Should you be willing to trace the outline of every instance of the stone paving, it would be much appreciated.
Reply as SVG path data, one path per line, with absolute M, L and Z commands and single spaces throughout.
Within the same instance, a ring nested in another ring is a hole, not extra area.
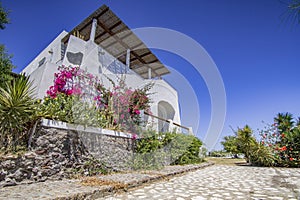
M 101 185 L 85 186 L 81 184 L 79 180 L 48 181 L 40 183 L 19 185 L 0 189 L 0 199 L 52 199 L 67 200 L 71 199 L 124 200 L 151 199 L 160 200 L 164 199 L 181 200 L 224 199 L 281 199 L 300 200 L 300 168 L 270 168 L 243 166 L 215 165 L 207 167 L 210 164 L 204 163 L 200 165 L 180 166 L 171 166 L 159 171 L 146 171 L 129 173 L 115 174 L 99 177 L 107 181 L 114 181 L 126 185 L 126 188 L 115 188 L 111 185 Z M 182 173 L 184 168 L 185 171 L 196 170 L 182 175 L 172 177 L 173 175 Z
M 147 185 L 130 191 L 126 193 L 115 194 L 104 198 L 99 198 L 98 200 L 106 199 L 109 200 L 142 199 L 146 200 L 149 199 L 161 200 L 165 199 L 184 200 L 220 199 L 254 199 L 258 200 L 263 199 L 274 199 L 278 200 L 283 199 L 300 200 L 300 169 L 290 168 L 270 168 L 243 166 L 234 166 L 217 165 L 191 172 L 182 176 L 173 178 L 168 181 L 164 181 Z
M 47 180 L 46 182 L 42 182 L 30 184 L 24 184 L 8 187 L 0 188 L 0 200 L 5 199 L 22 200 L 26 199 L 35 200 L 46 199 L 67 200 L 96 199 L 118 191 L 122 191 L 139 186 L 146 183 L 161 180 L 179 174 L 190 171 L 192 171 L 209 166 L 213 164 L 208 162 L 195 165 L 175 166 L 168 166 L 161 170 L 135 171 L 119 173 L 96 177 L 84 178 L 83 181 L 79 179 L 67 180 L 59 180 L 55 181 Z M 87 182 L 89 186 L 83 185 Z

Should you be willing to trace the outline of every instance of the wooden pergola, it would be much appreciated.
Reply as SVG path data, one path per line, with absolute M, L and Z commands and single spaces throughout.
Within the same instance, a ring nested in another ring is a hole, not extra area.
M 158 77 L 170 73 L 170 72 L 136 35 L 110 10 L 110 8 L 105 5 L 103 5 L 83 21 L 65 36 L 61 41 L 65 44 L 68 42 L 70 35 L 75 35 L 86 41 L 90 39 L 91 32 L 93 23 L 93 19 L 97 19 L 97 23 L 95 35 L 94 42 L 99 45 L 108 52 L 123 63 L 126 64 L 126 55 L 128 50 L 130 50 L 130 56 L 129 61 L 131 69 L 144 78 L 148 78 L 149 74 L 149 69 L 151 69 L 151 78 Z

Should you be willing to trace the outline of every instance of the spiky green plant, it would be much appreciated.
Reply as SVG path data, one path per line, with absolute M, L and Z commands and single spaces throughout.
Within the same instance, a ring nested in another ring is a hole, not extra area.
M 6 83 L 6 87 L 0 89 L 0 143 L 1 147 L 5 149 L 16 149 L 17 145 L 22 145 L 26 136 L 26 126 L 28 122 L 33 119 L 35 111 L 35 101 L 33 97 L 34 89 L 32 86 L 32 82 L 29 81 L 29 77 L 25 77 L 23 74 L 10 82 Z
M 277 161 L 277 159 L 273 151 L 270 147 L 264 146 L 264 145 L 260 143 L 256 143 L 253 147 L 250 153 L 251 156 L 250 157 L 251 164 L 258 166 L 264 166 L 268 167 L 275 166 Z

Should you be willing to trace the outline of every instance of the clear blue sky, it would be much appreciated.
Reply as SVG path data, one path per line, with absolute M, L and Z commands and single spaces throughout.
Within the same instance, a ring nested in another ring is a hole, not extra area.
M 300 25 L 293 24 L 285 21 L 287 6 L 284 2 L 289 1 L 269 0 L 254 0 L 250 1 L 232 0 L 199 0 L 171 1 L 153 0 L 149 1 L 133 0 L 117 0 L 111 1 L 87 0 L 81 1 L 77 0 L 56 0 L 48 1 L 34 0 L 20 1 L 2 0 L 2 5 L 11 11 L 10 16 L 11 22 L 6 29 L 0 32 L 0 42 L 6 45 L 8 51 L 14 55 L 13 62 L 17 67 L 14 71 L 19 72 L 63 30 L 70 31 L 92 12 L 103 4 L 108 5 L 130 28 L 149 27 L 162 27 L 172 29 L 183 33 L 191 37 L 204 47 L 216 64 L 220 72 L 224 82 L 227 98 L 227 114 L 222 136 L 226 135 L 231 133 L 230 125 L 235 128 L 248 124 L 254 129 L 263 127 L 261 121 L 271 122 L 277 112 L 291 112 L 296 116 L 300 116 Z M 199 129 L 197 135 L 201 138 L 205 134 L 210 118 L 210 97 L 205 84 L 201 77 L 195 74 L 190 64 L 176 55 L 158 50 L 153 50 L 163 63 L 176 69 L 187 78 L 195 91 L 199 102 L 201 116 Z M 194 125 L 193 118 L 195 113 L 193 107 L 188 104 L 189 98 L 184 92 L 184 88 L 170 76 L 165 78 L 178 89 L 181 105 L 184 110 L 181 123 L 188 126 Z

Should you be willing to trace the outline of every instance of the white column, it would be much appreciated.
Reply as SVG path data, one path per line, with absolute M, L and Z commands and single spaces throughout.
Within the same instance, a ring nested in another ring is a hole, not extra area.
M 192 127 L 187 127 L 189 128 L 188 133 L 190 135 L 194 135 L 195 136 L 193 132 L 193 131 Z
M 174 128 L 173 120 L 169 119 L 167 120 L 169 123 L 169 130 L 167 131 L 172 132 L 173 132 L 175 127 Z M 175 131 L 177 132 L 176 129 Z
M 90 40 L 93 41 L 94 41 L 95 37 L 97 24 L 97 20 L 95 19 L 93 19 L 91 31 L 90 36 Z
M 152 70 L 149 66 L 148 71 L 148 79 L 151 79 L 152 77 Z
M 129 70 L 130 64 L 130 49 L 127 49 L 126 58 L 126 66 Z M 126 70 L 125 68 L 125 72 L 126 74 Z

